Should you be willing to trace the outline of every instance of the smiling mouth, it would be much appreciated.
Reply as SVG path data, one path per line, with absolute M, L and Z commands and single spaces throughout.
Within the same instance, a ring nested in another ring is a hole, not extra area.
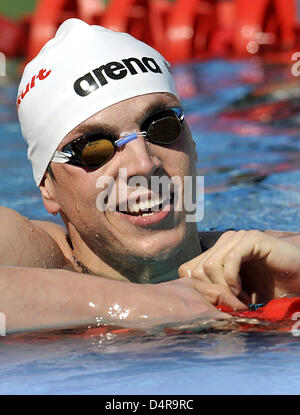
M 174 194 L 168 195 L 168 197 L 158 196 L 154 198 L 143 200 L 137 201 L 133 203 L 128 202 L 127 210 L 117 210 L 120 212 L 129 216 L 136 216 L 145 217 L 154 215 L 163 210 L 165 206 L 173 204 L 174 198 Z

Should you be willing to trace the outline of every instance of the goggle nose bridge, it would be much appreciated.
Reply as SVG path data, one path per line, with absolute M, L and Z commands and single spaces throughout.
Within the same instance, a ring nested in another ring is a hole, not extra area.
M 138 133 L 135 132 L 120 138 L 114 142 L 114 145 L 118 147 L 120 147 L 126 144 L 131 141 L 136 139 L 141 136 L 142 137 L 146 137 L 147 135 L 147 133 L 146 132 L 142 132 Z

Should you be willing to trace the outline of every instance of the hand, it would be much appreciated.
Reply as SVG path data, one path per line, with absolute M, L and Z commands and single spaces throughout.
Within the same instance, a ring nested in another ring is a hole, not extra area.
M 234 308 L 245 309 L 251 298 L 251 302 L 264 302 L 283 294 L 300 294 L 300 248 L 293 244 L 258 231 L 227 232 L 221 236 L 215 245 L 203 254 L 184 264 L 179 269 L 179 277 L 191 277 L 199 279 L 202 285 L 201 293 L 212 303 L 218 305 L 228 305 Z
M 198 318 L 227 318 L 228 315 L 217 310 L 201 293 L 201 283 L 197 279 L 183 278 L 157 284 L 131 284 L 125 283 L 128 290 L 135 294 L 132 297 L 126 295 L 125 302 L 127 308 L 129 306 L 130 311 L 129 318 L 124 322 L 126 325 L 131 324 L 139 328 L 160 324 L 189 321 Z M 130 299 L 134 299 L 134 305 L 130 306 Z

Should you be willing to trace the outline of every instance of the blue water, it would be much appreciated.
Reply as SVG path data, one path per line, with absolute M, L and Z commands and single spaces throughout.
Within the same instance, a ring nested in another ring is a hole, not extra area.
M 258 332 L 241 333 L 234 329 L 215 329 L 206 322 L 199 322 L 198 329 L 190 334 L 165 335 L 163 331 L 118 336 L 110 334 L 86 338 L 68 337 L 59 331 L 52 342 L 47 334 L 39 333 L 15 338 L 8 336 L 0 339 L 0 394 L 298 394 L 300 389 L 299 370 L 300 347 L 299 338 L 290 333 Z M 260 64 L 258 60 L 243 62 L 229 62 L 215 60 L 206 62 L 175 67 L 175 74 L 185 110 L 195 139 L 198 155 L 198 174 L 205 176 L 205 214 L 198 226 L 200 230 L 221 229 L 270 229 L 298 231 L 300 222 L 300 102 L 300 81 L 290 75 L 290 68 Z M 50 220 L 33 181 L 31 169 L 26 159 L 26 147 L 22 140 L 15 109 L 16 82 L 5 82 L 0 79 L 0 205 L 8 206 L 33 219 Z

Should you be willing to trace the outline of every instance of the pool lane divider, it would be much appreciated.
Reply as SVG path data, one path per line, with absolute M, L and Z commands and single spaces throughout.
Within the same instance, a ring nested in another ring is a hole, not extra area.
M 267 304 L 254 309 L 253 305 L 249 306 L 249 310 L 243 311 L 234 310 L 227 306 L 217 306 L 218 309 L 223 312 L 228 313 L 235 317 L 254 318 L 261 320 L 274 321 L 291 320 L 295 312 L 300 312 L 300 297 L 285 297 L 271 300 Z

